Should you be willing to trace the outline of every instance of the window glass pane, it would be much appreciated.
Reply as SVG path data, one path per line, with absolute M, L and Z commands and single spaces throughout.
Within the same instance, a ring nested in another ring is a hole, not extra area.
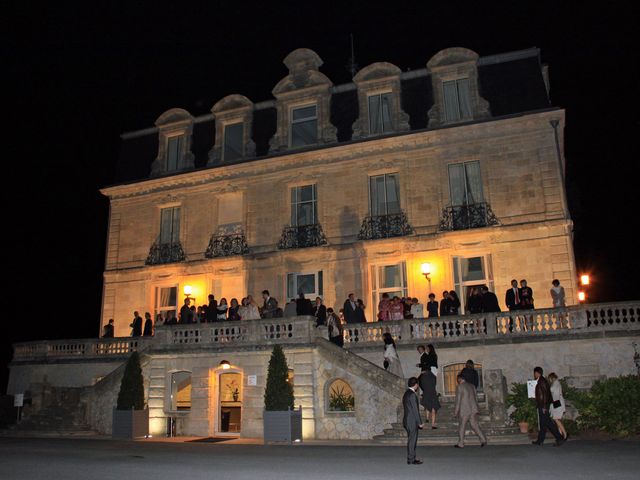
M 317 120 L 311 120 L 293 124 L 291 129 L 292 135 L 291 143 L 293 147 L 299 146 L 312 145 L 317 143 Z
M 380 107 L 380 95 L 373 95 L 369 97 L 369 117 L 370 133 L 379 133 L 383 131 L 382 118 L 382 113 Z
M 454 206 L 464 205 L 466 200 L 464 170 L 463 164 L 452 164 L 448 166 L 449 177 L 450 195 L 451 205 Z
M 459 284 L 460 282 L 460 277 L 459 273 L 460 261 L 459 257 L 454 257 L 453 260 L 454 284 Z
M 458 92 L 459 108 L 460 114 L 462 119 L 468 119 L 472 117 L 471 109 L 470 90 L 470 84 L 468 78 L 457 79 L 457 88 Z
M 456 81 L 447 81 L 443 83 L 443 89 L 445 117 L 445 121 L 455 121 L 460 119 L 457 94 Z
M 333 381 L 328 390 L 328 411 L 351 411 L 355 410 L 355 400 L 353 391 L 349 384 L 340 379 Z
M 391 93 L 386 93 L 381 96 L 382 109 L 382 127 L 381 132 L 387 132 L 391 130 Z
M 172 407 L 173 410 L 191 410 L 191 372 L 177 372 L 172 375 L 171 385 Z
M 171 239 L 171 243 L 178 243 L 180 240 L 179 236 L 180 232 L 180 208 L 177 207 L 172 209 L 173 211 L 172 234 Z
M 386 288 L 401 287 L 401 274 L 399 265 L 389 265 L 381 267 L 381 288 Z
M 474 257 L 472 258 L 468 258 L 462 259 L 461 265 L 462 269 L 462 279 L 464 282 L 481 280 L 485 279 L 484 262 L 484 257 Z
M 317 293 L 319 296 L 323 296 L 323 271 L 319 271 L 318 274 L 318 289 Z
M 482 180 L 480 170 L 480 163 L 476 161 L 477 162 L 469 162 L 465 163 L 467 202 L 468 204 L 481 203 L 484 201 L 483 197 Z
M 301 292 L 305 294 L 316 293 L 315 282 L 315 274 L 306 274 L 302 275 L 297 275 L 297 293 L 299 294 Z
M 387 204 L 386 206 L 387 214 L 394 214 L 400 212 L 400 208 L 398 186 L 398 180 L 397 175 L 386 175 L 386 194 Z
M 301 226 L 302 225 L 310 225 L 314 223 L 313 212 L 313 202 L 304 203 L 298 204 L 297 209 L 297 225 Z
M 297 294 L 295 286 L 295 274 L 288 274 L 287 277 L 287 296 L 286 300 L 288 301 L 289 299 L 294 298 L 298 295 Z
M 171 243 L 172 235 L 172 218 L 173 208 L 161 209 L 161 220 L 160 243 L 163 244 L 167 244 Z
M 300 188 L 300 193 L 301 201 L 303 202 L 310 201 L 314 199 L 314 186 L 312 185 L 307 185 L 309 186 L 304 186 Z
M 293 109 L 292 118 L 293 121 L 297 121 L 302 119 L 315 118 L 316 116 L 316 107 L 317 106 L 314 105 L 305 107 Z
M 235 123 L 237 124 L 226 125 L 224 132 L 224 161 L 231 161 L 237 159 L 242 158 L 243 154 L 243 123 Z
M 182 136 L 175 136 L 168 139 L 167 152 L 167 171 L 173 171 L 177 169 L 179 164 L 180 155 L 182 147 Z
M 382 215 L 386 214 L 386 205 L 385 182 L 384 175 L 380 176 L 372 177 L 372 190 L 373 194 L 372 203 L 372 215 Z

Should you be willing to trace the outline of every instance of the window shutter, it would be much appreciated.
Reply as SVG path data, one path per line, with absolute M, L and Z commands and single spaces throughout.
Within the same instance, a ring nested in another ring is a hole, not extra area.
M 171 243 L 180 243 L 180 208 L 177 207 L 172 209 L 173 213 L 171 237 Z
M 455 121 L 460 119 L 460 116 L 458 106 L 458 101 L 457 90 L 455 81 L 447 81 L 443 83 L 443 95 L 444 105 L 445 121 Z
M 457 86 L 459 103 L 461 118 L 466 119 L 472 118 L 471 98 L 470 91 L 470 83 L 468 78 L 457 79 Z

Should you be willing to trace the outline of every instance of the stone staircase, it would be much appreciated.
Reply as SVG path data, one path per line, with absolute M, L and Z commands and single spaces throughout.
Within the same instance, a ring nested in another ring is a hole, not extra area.
M 36 412 L 27 415 L 18 423 L 11 426 L 1 434 L 5 436 L 70 436 L 79 437 L 94 436 L 99 435 L 85 422 L 85 405 L 82 401 L 83 388 L 52 388 L 46 404 Z
M 458 431 L 459 427 L 458 420 L 454 417 L 455 397 L 441 397 L 440 401 L 442 408 L 438 411 L 436 421 L 437 429 L 432 429 L 431 424 L 426 421 L 426 414 L 421 406 L 421 411 L 424 421 L 424 429 L 419 432 L 418 445 L 455 445 L 458 441 Z M 488 444 L 501 444 L 506 445 L 531 443 L 528 435 L 521 433 L 518 427 L 513 427 L 497 421 L 491 420 L 485 399 L 483 394 L 478 394 L 478 401 L 480 409 L 478 416 L 480 427 L 487 437 Z M 385 429 L 383 434 L 375 436 L 372 440 L 384 444 L 399 444 L 406 445 L 407 436 L 401 422 L 391 424 L 391 428 Z M 465 438 L 465 445 L 479 445 L 480 441 L 474 432 L 467 427 Z M 401 419 L 403 414 L 401 406 L 398 413 L 398 418 Z

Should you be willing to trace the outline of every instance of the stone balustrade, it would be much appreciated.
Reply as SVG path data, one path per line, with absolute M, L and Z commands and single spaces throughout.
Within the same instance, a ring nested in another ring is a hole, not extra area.
M 637 331 L 640 335 L 640 301 L 582 305 L 556 309 L 542 309 L 512 312 L 451 316 L 429 319 L 413 319 L 344 325 L 345 348 L 350 348 L 362 345 L 381 345 L 383 333 L 389 332 L 398 344 L 406 344 L 435 340 L 439 342 L 457 342 L 514 337 L 541 336 L 607 331 Z M 163 326 L 156 327 L 155 336 L 130 338 L 61 340 L 30 342 L 14 344 L 14 362 L 32 362 L 114 357 L 124 356 L 134 351 L 149 349 L 180 348 L 180 345 L 197 345 L 233 348 L 247 346 L 281 344 L 309 344 L 315 341 L 316 336 L 326 336 L 326 328 L 315 328 L 315 317 L 299 316 L 245 321 Z

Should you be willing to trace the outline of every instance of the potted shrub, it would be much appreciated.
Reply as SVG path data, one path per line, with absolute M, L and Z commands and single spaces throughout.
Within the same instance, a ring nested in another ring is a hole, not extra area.
M 126 438 L 130 439 L 148 436 L 149 416 L 148 409 L 145 410 L 143 377 L 138 353 L 134 351 L 127 361 L 121 383 L 117 401 L 117 405 L 113 410 L 112 438 Z
M 302 419 L 301 406 L 298 410 L 294 410 L 294 401 L 293 388 L 288 379 L 289 370 L 284 353 L 281 346 L 275 345 L 269 362 L 264 399 L 263 425 L 264 429 L 264 442 L 274 441 L 285 442 L 302 441 Z
M 507 407 L 515 407 L 509 417 L 518 424 L 522 433 L 527 433 L 532 430 L 537 424 L 537 411 L 534 399 L 528 398 L 527 383 L 513 383 L 511 387 L 511 392 L 507 395 L 506 400 Z

